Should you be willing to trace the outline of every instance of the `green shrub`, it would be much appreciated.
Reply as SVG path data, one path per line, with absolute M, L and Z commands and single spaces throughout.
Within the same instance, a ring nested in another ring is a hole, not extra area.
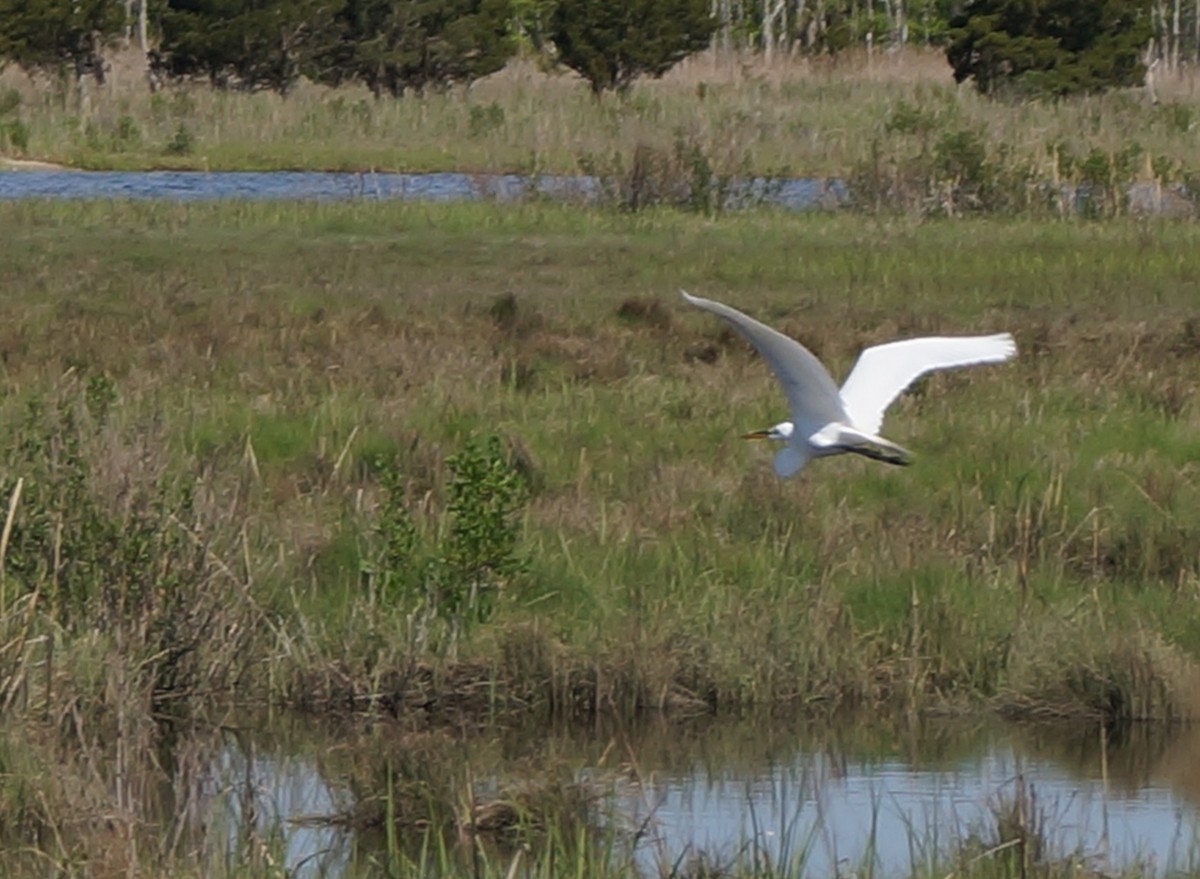
M 403 604 L 458 625 L 485 620 L 492 614 L 498 596 L 527 566 L 518 549 L 520 530 L 519 516 L 529 495 L 525 479 L 510 462 L 499 437 L 492 436 L 482 441 L 469 441 L 460 452 L 446 459 L 451 475 L 447 488 L 446 527 L 438 537 L 428 522 L 419 525 L 408 508 L 407 481 L 395 461 L 377 464 L 381 493 L 372 540 L 364 567 L 377 599 Z

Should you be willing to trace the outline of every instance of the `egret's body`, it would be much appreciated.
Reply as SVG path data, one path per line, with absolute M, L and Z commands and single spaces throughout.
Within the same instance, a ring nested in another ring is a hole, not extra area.
M 733 308 L 680 291 L 689 303 L 723 318 L 758 350 L 782 385 L 792 413 L 792 420 L 746 436 L 778 440 L 785 444 L 775 456 L 774 468 L 782 478 L 793 476 L 812 458 L 851 452 L 895 464 L 908 464 L 911 454 L 906 449 L 878 435 L 884 413 L 893 400 L 919 376 L 933 370 L 1009 360 L 1017 351 L 1011 334 L 965 337 L 933 337 L 904 340 L 865 349 L 840 390 L 821 362 L 801 344 Z

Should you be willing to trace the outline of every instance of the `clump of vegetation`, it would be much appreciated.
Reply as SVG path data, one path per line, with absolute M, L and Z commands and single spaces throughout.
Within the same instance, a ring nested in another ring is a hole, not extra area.
M 772 192 L 771 180 L 752 180 L 749 176 L 749 156 L 732 146 L 722 154 L 680 129 L 670 149 L 663 149 L 644 142 L 635 145 L 631 154 L 616 152 L 606 158 L 588 153 L 579 156 L 578 164 L 581 171 L 595 180 L 600 204 L 632 212 L 662 207 L 671 207 L 710 216 L 714 216 L 734 207 L 746 207 L 764 201 Z
M 406 481 L 395 463 L 378 465 L 382 495 L 375 532 L 375 547 L 368 569 L 372 588 L 382 602 L 414 609 L 451 622 L 457 630 L 462 625 L 485 621 L 491 616 L 498 598 L 528 566 L 518 549 L 519 515 L 528 497 L 528 486 L 519 471 L 511 464 L 499 437 L 493 435 L 481 441 L 469 441 L 461 452 L 446 458 L 451 477 L 447 486 L 446 527 L 443 534 L 430 535 L 430 522 L 419 527 L 409 511 Z
M 229 603 L 230 586 L 221 570 L 211 521 L 206 522 L 191 479 L 159 473 L 150 435 L 121 436 L 108 417 L 117 393 L 109 380 L 99 374 L 89 379 L 82 394 L 69 389 L 49 405 L 35 397 L 13 438 L 7 459 L 10 476 L 4 489 L 9 500 L 0 577 L 0 612 L 23 606 L 22 639 L 38 631 L 47 661 L 42 669 L 47 696 L 55 685 L 54 642 L 61 639 L 68 646 L 96 630 L 145 683 L 154 706 L 186 709 L 193 693 L 235 681 L 242 671 L 237 655 L 250 628 L 233 637 L 229 629 L 243 622 L 237 603 Z M 33 686 L 31 657 L 19 650 L 7 654 L 14 662 L 2 677 L 10 697 Z M 102 469 L 96 465 L 101 454 L 111 456 Z
M 984 128 L 964 126 L 953 104 L 924 108 L 902 101 L 891 109 L 871 143 L 870 155 L 855 166 L 847 181 L 851 204 L 858 210 L 924 216 L 961 216 L 973 213 L 1006 215 L 1116 217 L 1130 212 L 1160 212 L 1164 195 L 1184 213 L 1192 211 L 1183 168 L 1163 155 L 1151 157 L 1137 141 L 1117 151 L 1094 148 L 1081 157 L 1065 140 L 1047 142 L 1039 155 L 1024 154 L 1011 143 L 990 141 Z
M 22 101 L 21 94 L 15 89 L 9 89 L 0 95 L 0 149 L 13 150 L 22 155 L 28 150 L 30 134 L 29 127 L 20 117 L 20 109 Z

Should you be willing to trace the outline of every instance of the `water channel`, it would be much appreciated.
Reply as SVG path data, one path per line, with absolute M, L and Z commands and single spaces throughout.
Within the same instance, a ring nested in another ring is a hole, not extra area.
M 583 175 L 529 175 L 455 172 L 429 173 L 289 171 L 88 171 L 39 169 L 0 173 L 0 200 L 33 199 L 107 199 L 193 201 L 228 200 L 380 201 L 483 201 L 513 202 L 534 197 L 578 203 L 591 203 L 605 197 L 604 186 L 597 178 Z M 723 194 L 725 207 L 735 209 L 771 204 L 793 210 L 833 209 L 849 205 L 850 195 L 844 180 L 810 178 L 752 178 L 729 184 Z M 1128 210 L 1142 215 L 1195 216 L 1195 204 L 1184 194 L 1146 182 L 1135 182 L 1127 188 Z M 1085 188 L 1062 193 L 1081 212 L 1089 201 Z
M 96 198 L 189 201 L 222 199 L 348 201 L 352 200 L 511 201 L 537 196 L 566 201 L 588 202 L 598 197 L 600 187 L 596 178 L 583 176 L 447 173 L 324 172 L 310 171 L 230 172 L 135 171 L 103 172 L 59 170 L 0 172 L 0 200 L 35 198 L 58 199 L 91 199 Z M 837 181 L 795 178 L 774 180 L 752 179 L 732 187 L 726 196 L 730 207 L 767 203 L 799 210 L 840 204 L 845 198 L 845 186 Z
M 535 735 L 526 731 L 483 739 L 454 753 L 482 799 L 508 780 L 552 764 L 606 792 L 601 810 L 610 822 L 641 831 L 628 856 L 646 876 L 668 875 L 675 867 L 701 858 L 716 865 L 756 858 L 778 864 L 804 862 L 803 874 L 824 877 L 870 871 L 877 876 L 905 876 L 946 864 L 945 855 L 973 834 L 985 843 L 996 836 L 997 814 L 1023 794 L 1040 821 L 1054 856 L 1076 856 L 1090 867 L 1106 872 L 1135 867 L 1158 875 L 1196 865 L 1200 799 L 1200 729 L 1134 728 L 1119 734 L 1089 729 L 956 721 L 831 726 L 762 718 L 679 723 L 651 722 L 632 730 L 587 728 Z M 206 805 L 208 826 L 239 827 L 251 807 L 261 834 L 278 839 L 294 876 L 350 878 L 374 874 L 363 866 L 381 862 L 381 834 L 361 835 L 311 819 L 344 810 L 354 801 L 353 786 L 328 756 L 343 748 L 368 749 L 363 740 L 339 741 L 304 724 L 278 724 L 229 739 L 215 753 Z M 377 728 L 376 742 L 390 734 Z

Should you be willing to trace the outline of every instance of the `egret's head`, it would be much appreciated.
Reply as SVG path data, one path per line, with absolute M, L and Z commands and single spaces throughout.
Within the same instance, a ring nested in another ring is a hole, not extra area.
M 793 424 L 790 422 L 781 422 L 767 429 L 757 430 L 743 435 L 743 439 L 763 439 L 781 441 L 787 441 L 791 438 L 793 431 Z

